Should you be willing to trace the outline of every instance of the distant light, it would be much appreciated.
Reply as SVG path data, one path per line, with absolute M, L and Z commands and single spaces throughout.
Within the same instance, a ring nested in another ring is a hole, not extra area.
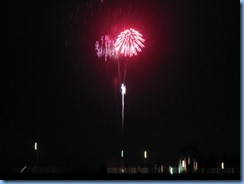
M 173 174 L 173 167 L 169 166 L 170 175 L 171 174 Z
M 126 94 L 126 88 L 124 84 L 121 85 L 122 95 Z
M 184 169 L 186 165 L 185 164 L 185 160 L 183 160 L 182 162 L 182 166 Z
M 35 142 L 34 147 L 35 150 L 37 150 L 37 142 Z
M 147 151 L 144 151 L 144 157 L 146 160 L 147 156 Z
M 221 163 L 221 168 L 224 169 L 224 162 Z
M 161 172 L 163 172 L 163 165 L 161 165 L 161 169 L 160 167 Z
M 121 152 L 121 156 L 123 159 L 124 153 L 123 155 L 124 151 L 122 149 Z
M 194 160 L 194 169 L 196 172 L 198 168 L 198 164 L 197 161 Z

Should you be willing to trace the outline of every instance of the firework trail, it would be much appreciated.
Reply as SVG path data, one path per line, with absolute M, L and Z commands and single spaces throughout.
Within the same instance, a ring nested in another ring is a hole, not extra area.
M 124 127 L 124 96 L 126 93 L 126 88 L 124 84 L 122 84 L 121 87 L 122 101 L 122 130 Z
M 128 56 L 132 57 L 133 55 L 137 55 L 137 52 L 141 52 L 141 48 L 145 47 L 144 46 L 143 43 L 145 40 L 143 39 L 141 34 L 137 31 L 131 28 L 132 29 L 126 30 L 124 31 L 119 34 L 114 45 L 114 48 L 116 55 L 123 54 L 125 57 Z M 121 86 L 122 104 L 122 131 L 124 128 L 124 97 L 126 88 L 125 87 L 126 68 L 126 62 L 125 62 L 123 82 Z M 120 69 L 119 71 L 119 76 L 120 74 Z M 118 66 L 119 68 L 119 64 L 118 62 Z

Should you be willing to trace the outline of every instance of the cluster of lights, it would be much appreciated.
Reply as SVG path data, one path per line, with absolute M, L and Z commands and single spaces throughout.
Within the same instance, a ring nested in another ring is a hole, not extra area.
M 114 40 L 109 37 L 111 36 L 106 35 L 104 36 L 102 36 L 100 42 L 98 41 L 95 42 L 95 50 L 97 54 L 98 58 L 105 56 L 103 57 L 105 57 L 105 61 L 107 61 L 107 57 L 113 58 L 111 57 L 113 57 L 115 53 L 114 52 Z
M 188 168 L 189 168 L 190 164 L 192 166 L 195 172 L 198 170 L 198 163 L 194 158 L 192 163 L 191 158 L 192 157 L 188 157 L 188 159 L 184 158 L 183 160 L 179 160 L 178 168 L 178 172 L 179 174 L 182 173 L 186 173 Z

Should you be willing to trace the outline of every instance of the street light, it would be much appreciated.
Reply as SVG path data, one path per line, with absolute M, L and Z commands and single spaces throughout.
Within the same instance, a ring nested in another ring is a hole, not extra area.
M 35 142 L 34 147 L 35 150 L 37 150 L 37 142 Z
M 34 149 L 36 152 L 36 164 L 38 164 L 38 149 L 37 142 L 35 142 L 34 145 Z
M 147 151 L 144 151 L 145 164 L 145 172 L 146 170 L 146 163 L 147 155 Z
M 144 151 L 144 157 L 146 160 L 147 156 L 147 151 Z
M 224 169 L 224 162 L 222 162 L 221 165 L 221 169 Z

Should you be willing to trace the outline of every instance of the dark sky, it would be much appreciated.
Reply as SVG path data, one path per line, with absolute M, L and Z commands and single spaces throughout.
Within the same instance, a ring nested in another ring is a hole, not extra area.
M 178 150 L 187 145 L 196 145 L 202 155 L 235 156 L 240 153 L 240 13 L 239 4 L 227 3 L 220 1 L 167 0 L 161 1 L 118 0 L 60 1 L 49 0 L 37 2 L 21 1 L 4 5 L 1 20 L 3 61 L 1 67 L 2 78 L 1 115 L 0 163 L 10 165 L 25 165 L 34 161 L 34 141 L 38 142 L 40 162 L 45 165 L 76 165 L 96 167 L 105 164 L 117 163 L 123 138 L 125 152 L 129 164 L 143 164 L 143 150 L 148 150 L 148 163 L 154 164 L 159 160 L 164 163 L 177 162 Z M 95 42 L 103 35 L 107 34 L 114 37 L 124 30 L 131 27 L 138 30 L 146 41 L 142 52 L 130 58 L 121 58 L 121 64 L 127 61 L 125 108 L 125 128 L 123 136 L 121 132 L 121 105 L 120 86 L 115 82 L 118 75 L 117 61 L 110 58 L 107 62 L 102 58 L 97 58 L 94 48 Z

